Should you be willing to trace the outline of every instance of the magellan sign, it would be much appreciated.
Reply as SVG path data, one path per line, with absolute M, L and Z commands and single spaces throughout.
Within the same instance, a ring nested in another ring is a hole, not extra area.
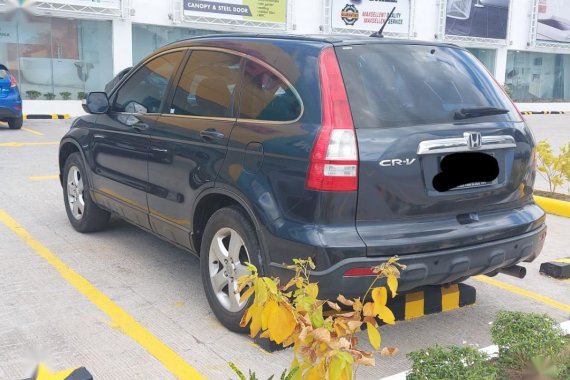
M 394 7 L 396 8 L 385 29 L 385 33 L 409 34 L 410 20 L 410 0 L 332 0 L 331 15 L 331 25 L 333 29 L 347 29 L 373 32 L 378 31 L 385 21 L 388 15 Z
M 286 18 L 287 0 L 226 0 L 222 1 L 206 0 L 184 0 L 184 16 L 192 16 L 207 17 L 221 19 L 250 21 L 264 23 L 281 23 L 285 24 Z

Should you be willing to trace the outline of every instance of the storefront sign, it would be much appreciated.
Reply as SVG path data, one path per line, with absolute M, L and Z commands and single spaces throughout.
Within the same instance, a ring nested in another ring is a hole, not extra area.
M 506 39 L 508 26 L 510 0 L 447 0 L 446 9 L 446 17 L 445 34 L 451 36 L 456 36 L 478 38 L 495 39 L 502 40 Z
M 16 23 L 8 21 L 2 21 L 2 23 L 0 23 L 0 44 L 5 43 L 17 43 L 17 30 Z
M 350 29 L 375 32 L 379 30 L 386 20 L 388 15 L 394 7 L 396 8 L 384 31 L 391 33 L 395 33 L 408 34 L 410 22 L 410 0 L 332 0 L 331 14 L 331 25 L 333 29 Z
M 213 17 L 221 19 L 238 20 L 261 22 L 282 23 L 286 23 L 286 10 L 287 0 L 228 0 L 218 1 L 212 0 L 208 1 L 204 0 L 184 0 L 184 15 L 187 16 Z
M 548 42 L 570 43 L 570 2 L 561 0 L 540 0 L 539 2 L 537 11 L 538 15 L 536 40 Z

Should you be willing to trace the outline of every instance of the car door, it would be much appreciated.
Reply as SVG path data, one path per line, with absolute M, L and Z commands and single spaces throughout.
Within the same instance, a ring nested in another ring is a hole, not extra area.
M 110 113 L 99 116 L 96 127 L 92 132 L 92 149 L 94 169 L 93 183 L 96 201 L 137 225 L 149 229 L 147 194 L 148 188 L 148 158 L 150 150 L 149 129 L 153 127 L 165 100 L 169 83 L 185 54 L 185 49 L 166 53 L 151 59 L 136 70 L 112 96 Z
M 198 194 L 206 188 L 213 186 L 224 159 L 230 134 L 236 120 L 234 113 L 235 90 L 239 87 L 242 58 L 238 55 L 223 51 L 205 50 L 193 50 L 180 74 L 177 85 L 174 89 L 168 112 L 160 115 L 150 133 L 151 139 L 151 153 L 149 161 L 149 186 L 148 200 L 151 225 L 155 232 L 180 245 L 192 248 L 190 242 L 193 204 Z

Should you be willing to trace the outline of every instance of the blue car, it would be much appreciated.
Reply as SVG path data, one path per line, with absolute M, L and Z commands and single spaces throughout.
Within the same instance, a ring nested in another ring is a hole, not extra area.
M 20 129 L 23 123 L 22 106 L 22 101 L 15 76 L 10 73 L 6 66 L 0 64 L 0 120 L 8 123 L 10 129 Z

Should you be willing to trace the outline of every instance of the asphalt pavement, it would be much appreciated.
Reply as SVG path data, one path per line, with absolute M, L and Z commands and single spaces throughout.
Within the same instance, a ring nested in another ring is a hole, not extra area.
M 12 131 L 0 122 L 0 337 L 0 379 L 20 379 L 29 377 L 40 361 L 54 372 L 84 366 L 98 379 L 142 379 L 197 378 L 201 375 L 209 379 L 235 379 L 227 363 L 231 361 L 243 369 L 253 369 L 262 380 L 288 367 L 292 358 L 291 350 L 269 353 L 252 343 L 249 337 L 229 332 L 220 325 L 210 310 L 203 291 L 196 257 L 114 217 L 108 229 L 100 233 L 82 234 L 75 232 L 68 222 L 63 203 L 62 190 L 58 180 L 58 141 L 72 122 L 67 120 L 31 121 L 25 123 L 23 131 Z M 483 347 L 491 344 L 489 328 L 497 312 L 504 309 L 546 313 L 561 322 L 570 319 L 570 282 L 547 278 L 537 273 L 541 262 L 570 256 L 570 219 L 548 215 L 548 234 L 542 255 L 533 263 L 525 264 L 528 273 L 524 281 L 503 275 L 471 279 L 466 282 L 477 289 L 477 301 L 474 306 L 381 327 L 382 345 L 399 347 L 400 353 L 392 358 L 378 357 L 376 368 L 358 368 L 358 379 L 376 379 L 409 369 L 406 352 L 436 344 L 453 344 Z M 570 115 L 526 116 L 537 139 L 547 138 L 556 146 L 570 139 Z

